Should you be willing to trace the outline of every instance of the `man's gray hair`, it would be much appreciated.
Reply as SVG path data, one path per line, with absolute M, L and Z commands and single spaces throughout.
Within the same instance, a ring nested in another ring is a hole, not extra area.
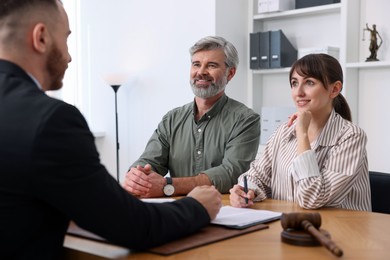
M 222 37 L 216 36 L 208 36 L 203 38 L 198 41 L 191 47 L 189 51 L 190 51 L 191 57 L 197 52 L 204 50 L 224 49 L 223 50 L 226 58 L 225 63 L 229 68 L 237 68 L 237 67 L 239 63 L 238 53 L 234 45 Z

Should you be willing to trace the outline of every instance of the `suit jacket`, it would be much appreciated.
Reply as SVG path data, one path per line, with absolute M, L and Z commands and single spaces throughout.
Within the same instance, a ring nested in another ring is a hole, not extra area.
M 135 249 L 145 249 L 189 234 L 208 224 L 210 220 L 205 208 L 193 198 L 188 197 L 172 203 L 158 204 L 144 203 L 127 193 L 109 173 L 100 162 L 93 136 L 80 112 L 75 107 L 63 102 L 49 97 L 39 89 L 30 76 L 16 65 L 0 59 L 0 235 L 0 259 L 56 259 L 62 246 L 65 232 L 71 219 L 80 226 L 120 245 Z

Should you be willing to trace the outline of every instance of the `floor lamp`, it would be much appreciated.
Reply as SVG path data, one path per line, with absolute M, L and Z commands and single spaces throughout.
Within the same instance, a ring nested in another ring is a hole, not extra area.
M 123 74 L 118 73 L 114 74 L 107 74 L 103 77 L 107 84 L 111 86 L 114 91 L 115 99 L 115 121 L 116 141 L 116 176 L 118 183 L 120 182 L 119 169 L 120 169 L 119 164 L 119 148 L 120 150 L 119 138 L 118 131 L 119 133 L 118 126 L 118 119 L 117 98 L 117 94 L 118 90 L 123 83 L 126 82 L 127 78 L 127 74 Z
M 124 84 L 128 79 L 128 74 L 126 73 L 115 73 L 111 74 L 105 74 L 104 79 L 108 85 L 110 85 L 114 91 L 115 99 L 115 121 L 116 141 L 116 176 L 118 183 L 120 182 L 119 169 L 120 169 L 119 162 L 119 151 L 120 147 L 119 140 L 118 119 L 117 98 L 117 93 L 120 86 Z

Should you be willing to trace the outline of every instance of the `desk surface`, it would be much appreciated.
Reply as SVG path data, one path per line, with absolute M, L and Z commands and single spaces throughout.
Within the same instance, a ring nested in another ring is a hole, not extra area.
M 281 242 L 281 236 L 282 228 L 279 220 L 268 224 L 269 228 L 211 244 L 168 256 L 162 256 L 150 253 L 139 252 L 134 253 L 124 248 L 66 235 L 64 246 L 71 249 L 72 259 L 105 259 L 100 257 L 94 258 L 90 255 L 80 253 L 76 256 L 78 251 L 92 252 L 106 258 L 135 259 L 163 259 L 167 260 L 174 259 L 294 259 L 339 259 L 323 247 L 304 247 L 291 245 Z M 335 209 L 321 209 L 315 211 L 321 213 L 322 223 L 321 227 L 329 232 L 333 241 L 343 250 L 344 254 L 340 259 L 390 259 L 390 214 L 385 214 Z M 268 200 L 255 203 L 254 208 L 283 212 L 310 212 L 291 202 L 275 200 Z M 228 195 L 223 195 L 224 205 L 229 205 Z

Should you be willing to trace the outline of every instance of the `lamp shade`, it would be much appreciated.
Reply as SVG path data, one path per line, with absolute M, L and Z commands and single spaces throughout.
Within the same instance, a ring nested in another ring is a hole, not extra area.
M 107 83 L 107 84 L 112 86 L 117 85 L 119 86 L 123 84 L 128 80 L 129 76 L 129 74 L 127 73 L 109 73 L 103 76 L 104 81 Z

